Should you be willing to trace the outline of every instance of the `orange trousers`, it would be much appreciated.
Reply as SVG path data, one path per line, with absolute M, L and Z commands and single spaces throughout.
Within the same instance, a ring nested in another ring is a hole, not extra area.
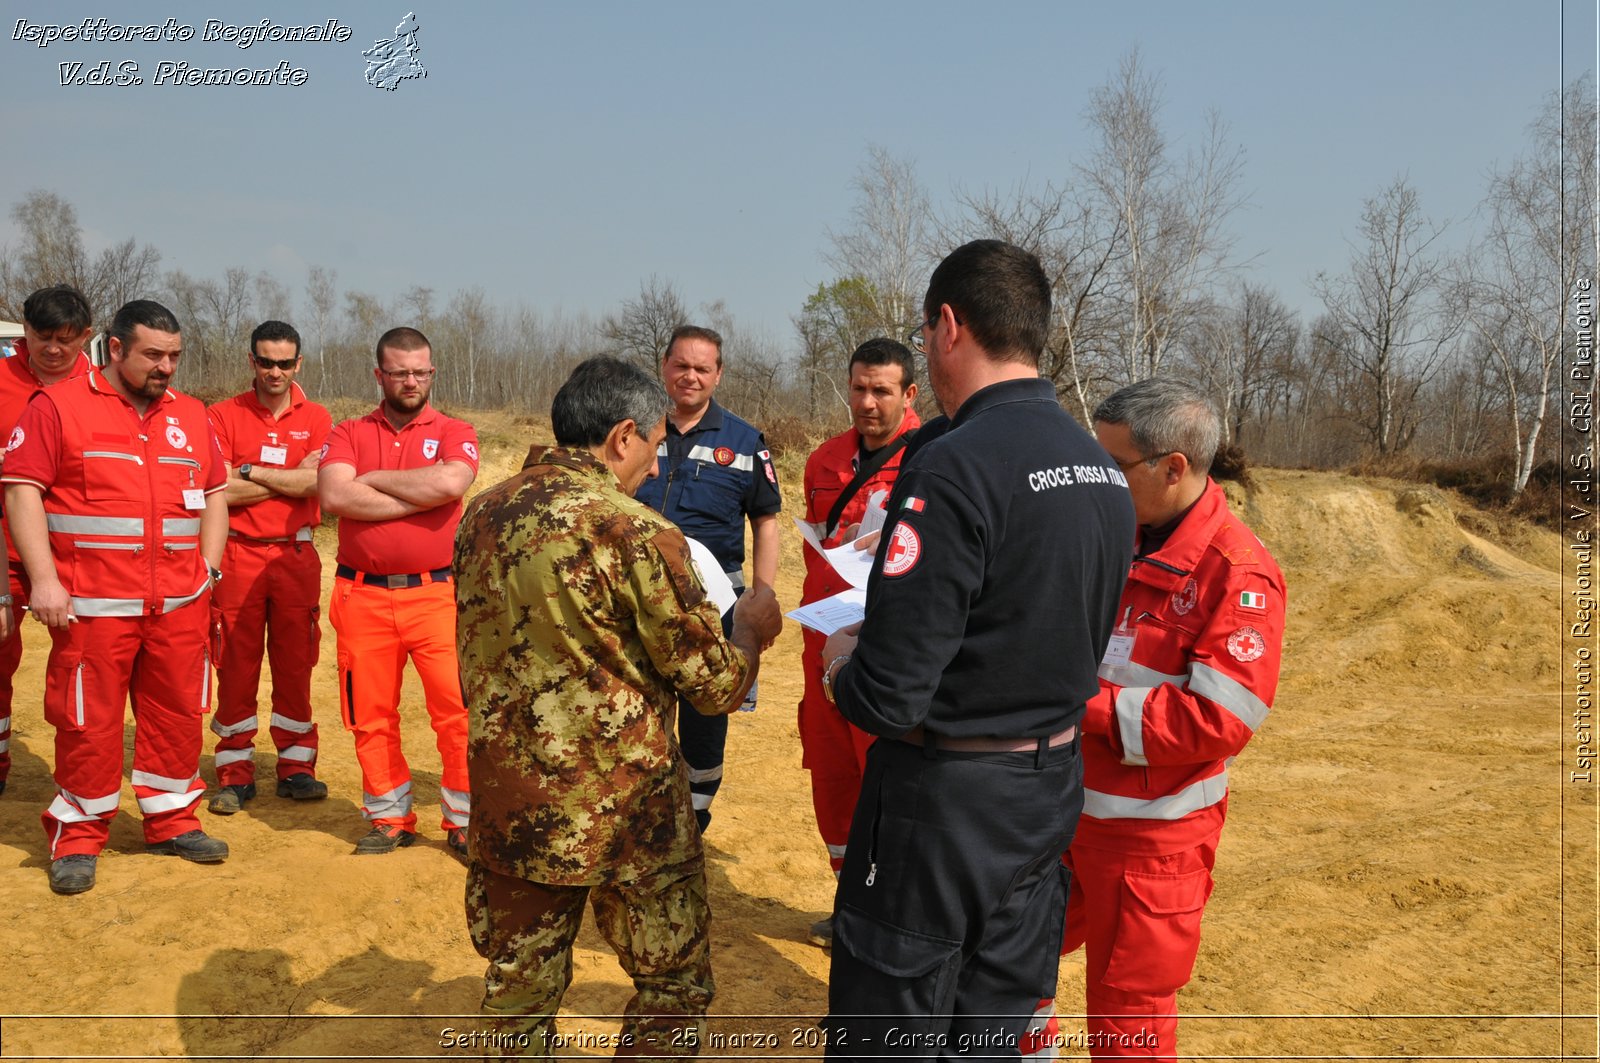
M 213 593 L 212 610 L 217 629 L 217 702 L 210 729 L 218 738 L 213 761 L 220 786 L 251 784 L 255 780 L 254 743 L 259 725 L 258 692 L 264 652 L 269 657 L 272 682 L 270 732 L 277 754 L 276 777 L 281 780 L 295 774 L 315 774 L 319 735 L 312 714 L 310 686 L 320 642 L 320 559 L 310 540 L 268 544 L 230 536 L 221 566 L 225 574 Z
M 408 831 L 415 830 L 411 774 L 401 747 L 399 704 L 404 666 L 408 657 L 419 674 L 442 765 L 441 782 L 442 828 L 466 827 L 471 804 L 466 761 L 467 716 L 462 697 L 456 648 L 454 587 L 451 581 L 428 582 L 417 587 L 390 589 L 339 577 L 335 582 L 329 616 L 337 637 L 336 651 L 342 723 L 353 734 L 363 782 L 363 814 L 376 825 L 397 825 Z
M 146 843 L 155 844 L 200 827 L 194 808 L 206 787 L 197 774 L 203 741 L 201 715 L 209 709 L 210 667 L 207 634 L 210 609 L 204 596 L 196 602 L 160 616 L 84 618 L 52 632 L 53 645 L 47 667 L 44 716 L 55 728 L 56 796 L 41 817 L 53 859 L 75 854 L 98 854 L 106 843 L 120 800 L 125 708 L 131 699 L 135 726 L 132 783 L 142 817 Z

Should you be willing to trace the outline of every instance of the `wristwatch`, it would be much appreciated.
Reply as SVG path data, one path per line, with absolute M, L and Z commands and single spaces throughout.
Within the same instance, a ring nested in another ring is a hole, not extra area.
M 248 483 L 251 479 L 251 473 L 253 467 L 251 463 L 242 463 L 238 469 L 240 478 Z
M 223 571 L 218 568 L 208 566 L 208 571 L 210 582 L 213 587 L 220 583 L 223 576 Z
M 834 687 L 834 681 L 838 672 L 850 658 L 849 653 L 834 657 L 826 666 L 822 675 L 822 683 L 824 694 L 830 703 L 836 703 L 836 697 Z

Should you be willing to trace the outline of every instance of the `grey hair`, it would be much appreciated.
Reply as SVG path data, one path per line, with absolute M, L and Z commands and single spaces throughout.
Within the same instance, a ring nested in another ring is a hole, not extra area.
M 1093 415 L 1093 421 L 1127 426 L 1132 440 L 1142 454 L 1153 455 L 1175 452 L 1183 453 L 1195 471 L 1203 475 L 1209 471 L 1221 441 L 1221 422 L 1215 408 L 1204 395 L 1189 385 L 1172 378 L 1152 377 L 1121 388 L 1099 404 Z
M 667 413 L 669 402 L 665 389 L 653 376 L 634 365 L 609 356 L 596 356 L 581 362 L 556 394 L 551 406 L 551 419 L 557 443 L 565 446 L 590 447 L 602 444 L 614 426 L 631 419 L 646 437 L 660 423 Z

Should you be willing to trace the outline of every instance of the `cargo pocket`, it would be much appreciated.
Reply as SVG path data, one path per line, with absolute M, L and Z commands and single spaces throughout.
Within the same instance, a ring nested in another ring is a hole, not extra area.
M 341 648 L 337 653 L 337 673 L 340 703 L 340 718 L 345 730 L 353 732 L 356 728 L 353 705 L 354 701 L 353 676 L 352 662 L 347 653 Z
M 61 654 L 47 670 L 44 716 L 46 721 L 61 731 L 85 731 L 86 677 L 86 666 L 81 649 Z
M 844 951 L 880 983 L 886 979 L 897 987 L 894 994 L 900 1013 L 908 1020 L 900 1026 L 912 1034 L 931 1029 L 934 1022 L 946 1023 L 951 1009 L 960 962 L 960 942 L 916 933 L 883 923 L 849 906 L 840 907 L 834 918 L 835 949 Z M 883 999 L 875 992 L 874 999 Z
M 1105 985 L 1125 992 L 1161 997 L 1174 992 L 1189 981 L 1197 955 L 1203 911 L 1214 885 L 1209 871 L 1204 867 L 1174 876 L 1125 871 L 1122 884 L 1121 913 L 1104 980 Z

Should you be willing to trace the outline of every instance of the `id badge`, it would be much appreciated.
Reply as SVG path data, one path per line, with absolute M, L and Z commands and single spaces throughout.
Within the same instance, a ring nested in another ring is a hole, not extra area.
M 1136 637 L 1136 628 L 1131 621 L 1131 607 L 1127 607 L 1120 622 L 1109 639 L 1103 658 L 1102 663 L 1109 666 L 1131 664 L 1131 657 Z
M 1130 663 L 1135 639 L 1135 635 L 1114 635 L 1109 639 L 1102 663 L 1109 665 L 1118 665 Z
M 287 448 L 283 446 L 272 446 L 263 444 L 261 448 L 259 463 L 283 466 L 287 460 Z
M 207 504 L 205 492 L 197 487 L 183 490 L 183 499 L 185 508 L 189 510 L 204 510 Z

